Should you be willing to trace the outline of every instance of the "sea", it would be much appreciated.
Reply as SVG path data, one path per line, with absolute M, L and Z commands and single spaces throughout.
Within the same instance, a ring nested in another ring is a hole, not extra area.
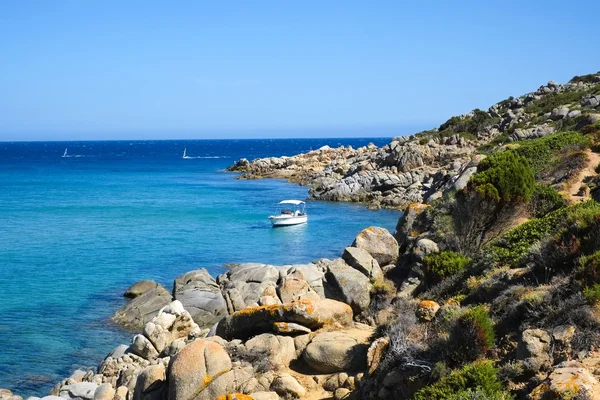
M 130 342 L 132 333 L 112 324 L 109 317 L 126 302 L 122 295 L 129 285 L 142 279 L 154 279 L 171 291 L 174 277 L 194 269 L 205 268 L 214 276 L 224 272 L 230 263 L 255 262 L 277 264 L 307 263 L 322 257 L 337 258 L 363 228 L 373 225 L 393 230 L 400 214 L 390 210 L 371 211 L 363 205 L 314 201 L 307 204 L 309 222 L 304 225 L 273 229 L 267 217 L 282 199 L 307 199 L 308 189 L 279 179 L 241 180 L 223 170 L 237 159 L 291 155 L 307 152 L 324 146 L 386 144 L 391 138 L 325 139 L 33 142 L 0 142 L 0 386 L 24 396 L 45 396 L 53 385 L 79 368 L 93 368 L 117 345 Z M 190 158 L 182 159 L 184 148 Z

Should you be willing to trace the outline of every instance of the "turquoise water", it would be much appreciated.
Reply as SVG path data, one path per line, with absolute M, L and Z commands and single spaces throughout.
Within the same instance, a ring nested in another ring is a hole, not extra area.
M 205 267 L 214 275 L 222 273 L 224 263 L 257 262 L 280 264 L 309 262 L 321 257 L 337 257 L 362 228 L 376 224 L 393 230 L 399 214 L 392 211 L 370 211 L 360 205 L 313 202 L 308 203 L 309 224 L 272 230 L 266 217 L 274 210 L 274 204 L 283 199 L 307 197 L 306 188 L 276 180 L 247 181 L 234 179 L 234 174 L 220 172 L 236 159 L 295 154 L 325 145 L 366 145 L 370 140 L 381 146 L 390 139 L 321 139 L 315 140 L 181 141 L 139 142 L 0 143 L 0 329 L 0 387 L 10 388 L 22 395 L 46 394 L 51 386 L 77 368 L 94 366 L 115 346 L 129 341 L 131 334 L 111 324 L 107 318 L 124 303 L 122 292 L 128 285 L 141 279 L 155 279 L 170 289 L 175 276 L 192 269 Z M 204 158 L 180 159 L 185 146 L 189 155 Z M 71 157 L 61 158 L 66 146 Z

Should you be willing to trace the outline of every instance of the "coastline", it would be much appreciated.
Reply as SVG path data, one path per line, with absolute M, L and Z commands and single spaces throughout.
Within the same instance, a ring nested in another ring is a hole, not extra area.
M 172 293 L 152 281 L 142 281 L 132 286 L 125 294 L 132 300 L 115 314 L 115 321 L 142 332 L 133 336 L 131 345 L 118 345 L 95 370 L 77 370 L 56 385 L 44 399 L 66 398 L 92 400 L 159 398 L 168 394 L 170 398 L 185 398 L 180 387 L 171 383 L 183 379 L 177 372 L 178 362 L 186 366 L 181 375 L 187 377 L 193 367 L 185 360 L 186 348 L 203 346 L 219 356 L 213 359 L 223 371 L 203 370 L 205 376 L 211 375 L 210 382 L 201 389 L 200 400 L 241 392 L 252 392 L 248 398 L 265 399 L 284 397 L 292 394 L 296 398 L 309 392 L 319 396 L 330 396 L 338 389 L 353 390 L 365 373 L 359 366 L 366 357 L 366 344 L 374 332 L 369 307 L 373 284 L 382 280 L 384 270 L 393 268 L 398 254 L 397 242 L 386 229 L 371 227 L 360 233 L 353 244 L 344 251 L 343 257 L 335 260 L 320 259 L 311 264 L 280 266 L 261 264 L 241 264 L 230 267 L 227 272 L 214 279 L 203 269 L 188 272 L 175 279 Z M 331 360 L 322 346 L 338 346 L 339 337 L 344 337 L 342 353 L 352 349 L 358 352 L 356 358 Z M 262 380 L 254 389 L 248 386 L 254 375 L 268 380 L 268 386 Z M 265 371 L 256 370 L 257 355 L 265 358 Z M 18 400 L 4 391 L 1 399 Z M 351 288 L 343 284 L 348 278 L 356 282 Z M 349 375 L 343 382 L 339 382 L 339 374 Z M 240 386 L 240 376 L 244 377 L 244 388 Z M 337 388 L 333 383 L 334 374 L 338 380 Z M 333 334 L 336 342 L 328 342 Z M 305 363 L 302 368 L 293 363 Z
M 366 202 L 371 208 L 390 207 L 406 208 L 393 233 L 374 226 L 362 230 L 339 258 L 298 265 L 239 264 L 214 279 L 205 269 L 191 271 L 176 278 L 171 292 L 155 284 L 139 283 L 149 290 L 130 289 L 134 298 L 116 317 L 119 322 L 142 330 L 129 345 L 117 346 L 95 371 L 80 371 L 56 385 L 51 394 L 74 400 L 146 400 L 324 398 L 345 399 L 511 399 L 514 394 L 534 400 L 600 395 L 600 355 L 597 350 L 600 328 L 600 284 L 597 279 L 600 208 L 598 204 L 598 177 L 581 171 L 598 171 L 590 162 L 600 136 L 600 98 L 598 74 L 561 85 L 551 82 L 526 96 L 497 103 L 486 112 L 479 110 L 449 120 L 438 129 L 395 140 L 381 148 L 324 148 L 297 156 L 239 161 L 229 170 L 246 174 L 245 178 L 280 177 L 310 185 L 311 196 L 324 200 Z M 583 188 L 576 193 L 560 193 L 561 188 Z M 569 106 L 546 102 L 569 98 Z M 18 400 L 3 391 L 4 399 Z

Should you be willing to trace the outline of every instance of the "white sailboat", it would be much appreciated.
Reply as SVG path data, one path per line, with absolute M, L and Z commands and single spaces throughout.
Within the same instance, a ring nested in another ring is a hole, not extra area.
M 65 150 L 62 156 L 62 158 L 65 158 L 69 157 L 68 152 L 67 150 L 69 149 L 65 148 Z
M 187 148 L 184 148 L 184 150 L 182 158 L 185 159 L 189 159 L 194 158 L 189 156 L 187 154 Z

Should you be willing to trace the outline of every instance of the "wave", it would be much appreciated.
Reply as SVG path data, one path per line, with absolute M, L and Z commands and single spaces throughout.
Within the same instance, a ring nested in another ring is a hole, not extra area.
M 186 159 L 217 159 L 226 158 L 230 158 L 230 156 L 187 156 Z

